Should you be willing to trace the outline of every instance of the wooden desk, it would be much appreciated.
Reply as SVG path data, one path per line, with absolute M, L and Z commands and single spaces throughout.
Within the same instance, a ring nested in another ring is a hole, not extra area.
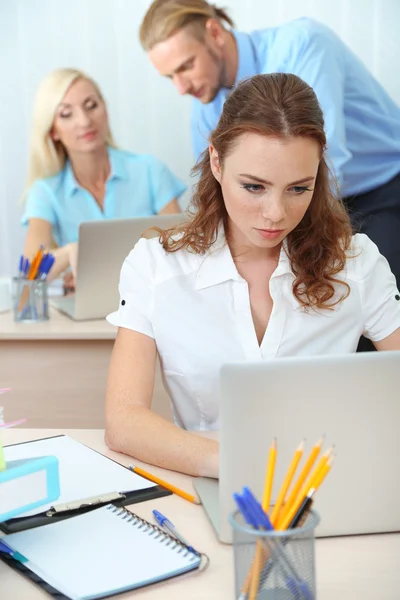
M 400 551 L 400 533 L 380 535 L 325 539 L 318 539 L 316 543 L 318 600 L 398 600 L 400 587 L 399 555 Z M 114 596 L 115 600 L 182 600 L 235 600 L 232 547 L 218 543 L 213 530 L 201 507 L 191 504 L 175 495 L 143 503 L 132 505 L 131 510 L 150 521 L 152 508 L 157 508 L 168 516 L 192 544 L 209 555 L 211 562 L 209 568 L 203 573 L 193 574 L 122 595 Z M 12 443 L 65 433 L 126 465 L 132 461 L 128 457 L 109 451 L 104 444 L 102 430 L 15 430 L 4 431 L 4 443 Z M 0 600 L 47 600 L 49 596 L 0 561 Z M 190 477 L 151 467 L 151 471 L 189 491 L 193 490 Z
M 117 329 L 103 320 L 76 322 L 54 309 L 50 309 L 50 320 L 40 323 L 14 323 L 12 312 L 0 314 L 0 387 L 12 387 L 12 393 L 2 396 L 2 404 L 5 408 L 8 421 L 24 416 L 28 418 L 27 427 L 94 428 L 104 428 L 104 397 L 109 361 Z M 166 418 L 171 418 L 169 400 L 162 384 L 159 367 L 156 374 L 153 404 L 153 409 Z

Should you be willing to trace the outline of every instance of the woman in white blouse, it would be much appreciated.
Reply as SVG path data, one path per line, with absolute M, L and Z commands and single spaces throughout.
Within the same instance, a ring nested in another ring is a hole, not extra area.
M 108 317 L 109 322 L 119 327 L 109 372 L 106 413 L 106 441 L 111 448 L 153 464 L 195 475 L 218 477 L 218 443 L 193 433 L 219 427 L 219 371 L 222 363 L 277 358 L 285 356 L 354 353 L 361 335 L 370 338 L 378 350 L 400 349 L 400 296 L 386 260 L 366 235 L 352 235 L 349 219 L 341 202 L 333 193 L 325 156 L 326 139 L 322 112 L 312 88 L 292 74 L 259 75 L 239 84 L 227 100 L 217 128 L 211 135 L 209 149 L 198 166 L 199 180 L 192 202 L 194 218 L 179 231 L 165 231 L 159 239 L 141 239 L 126 259 L 121 272 L 119 310 Z M 173 405 L 175 424 L 168 422 L 150 410 L 157 352 L 160 356 L 165 382 Z

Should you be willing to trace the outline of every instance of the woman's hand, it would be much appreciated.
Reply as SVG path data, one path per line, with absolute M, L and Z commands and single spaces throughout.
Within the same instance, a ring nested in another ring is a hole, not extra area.
M 68 244 L 65 246 L 67 253 L 69 265 L 71 269 L 73 280 L 73 285 L 75 288 L 75 284 L 77 272 L 78 247 L 78 242 Z
M 64 295 L 67 295 L 75 292 L 75 280 L 72 273 L 70 272 L 69 272 L 64 275 L 63 283 Z

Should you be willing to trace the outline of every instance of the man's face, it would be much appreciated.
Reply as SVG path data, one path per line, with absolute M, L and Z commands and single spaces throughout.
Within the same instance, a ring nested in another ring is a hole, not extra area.
M 181 95 L 189 94 L 198 99 L 204 104 L 210 103 L 225 84 L 225 64 L 222 51 L 221 40 L 215 33 L 211 34 L 206 28 L 203 41 L 199 41 L 187 26 L 176 33 L 166 40 L 157 44 L 148 53 L 150 60 L 160 74 L 171 79 Z

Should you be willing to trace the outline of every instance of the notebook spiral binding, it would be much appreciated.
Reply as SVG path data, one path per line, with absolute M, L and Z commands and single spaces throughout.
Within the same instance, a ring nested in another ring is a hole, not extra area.
M 170 550 L 180 549 L 177 550 L 178 554 L 184 553 L 184 558 L 189 557 L 190 562 L 192 562 L 196 559 L 196 555 L 191 551 L 181 542 L 168 533 L 164 531 L 156 525 L 151 523 L 135 514 L 123 507 L 117 507 L 111 504 L 106 506 L 106 508 L 115 515 L 121 517 L 127 522 L 136 527 L 138 524 L 138 529 L 142 530 L 150 536 L 151 536 L 168 546 L 172 546 Z M 198 555 L 206 560 L 206 564 L 199 570 L 204 570 L 208 565 L 209 559 L 207 555 L 198 552 Z

